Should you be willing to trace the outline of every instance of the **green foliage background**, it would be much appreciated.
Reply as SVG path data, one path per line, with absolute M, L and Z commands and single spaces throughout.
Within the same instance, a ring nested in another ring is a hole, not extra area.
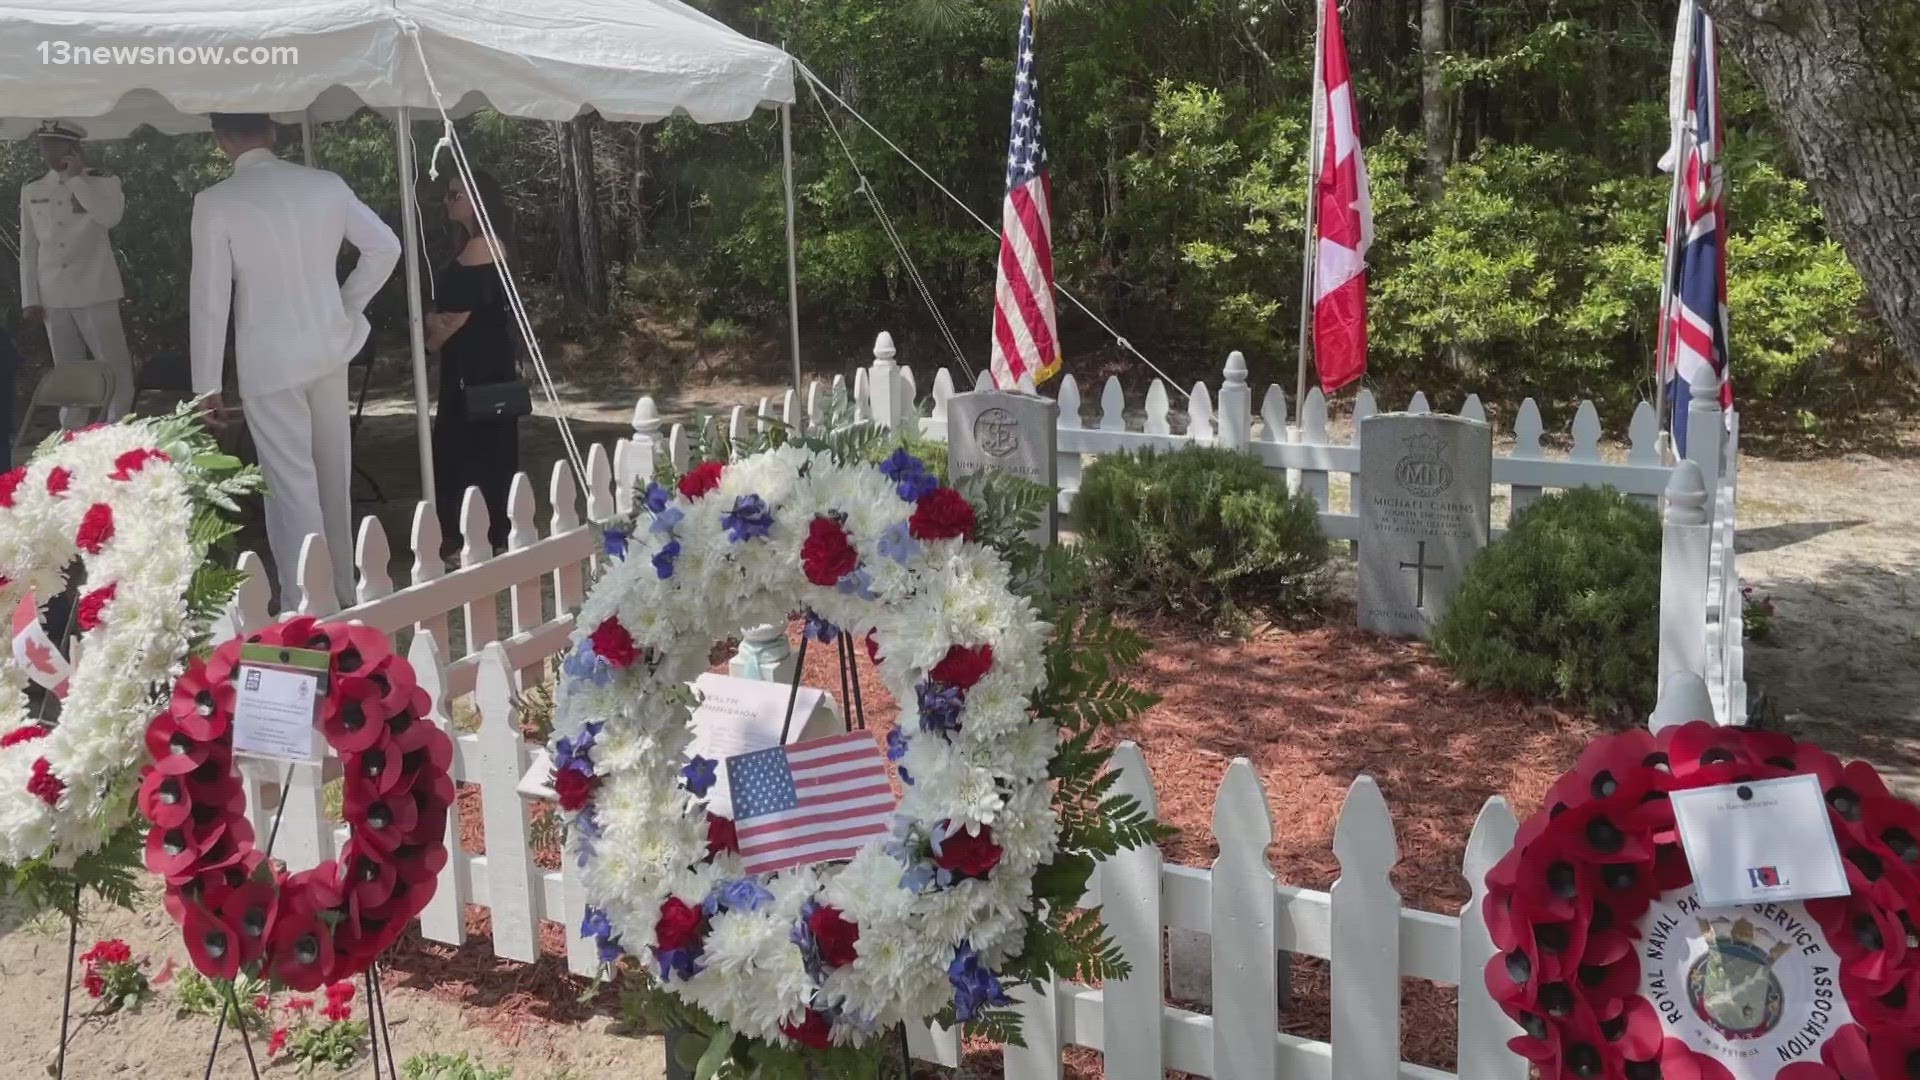
M 1375 386 L 1469 387 L 1492 399 L 1593 397 L 1610 403 L 1647 393 L 1668 180 L 1655 167 L 1667 141 L 1666 94 L 1675 0 L 1452 0 L 1448 59 L 1450 165 L 1443 177 L 1427 176 L 1420 144 L 1419 5 L 1407 0 L 1354 0 L 1344 6 L 1379 223 L 1372 263 Z M 1300 278 L 1313 6 L 1308 0 L 1043 0 L 1039 44 L 1061 278 L 1161 365 L 1212 375 L 1226 349 L 1246 350 L 1257 381 L 1291 381 Z M 650 126 L 596 125 L 595 188 L 613 297 L 611 323 L 537 302 L 551 335 L 585 342 L 592 358 L 644 354 L 649 324 L 672 312 L 707 346 L 775 330 L 786 314 L 778 116 L 765 112 L 742 124 L 703 128 L 681 118 Z M 732 27 L 787 48 L 990 221 L 998 218 L 1019 0 L 693 0 Z M 1798 391 L 1837 345 L 1878 340 L 1863 322 L 1861 281 L 1827 232 L 1756 91 L 1728 57 L 1725 77 L 1733 224 L 1730 252 L 1735 363 L 1746 401 Z M 795 111 L 803 312 L 815 338 L 893 328 L 905 354 L 946 361 L 927 314 L 805 84 Z M 224 174 L 205 137 L 146 138 L 95 150 L 128 180 L 131 212 L 119 232 L 141 328 L 177 346 L 186 283 L 190 194 Z M 869 133 L 836 109 L 833 118 L 976 366 L 987 342 L 995 241 Z M 551 126 L 483 114 L 461 122 L 474 157 L 502 178 L 521 213 L 527 280 L 550 302 L 561 291 L 566 187 Z M 390 130 L 375 117 L 323 127 L 319 156 L 392 219 L 398 219 Z M 1067 350 L 1084 372 L 1111 342 L 1071 309 L 1062 315 Z M 0 148 L 0 183 L 16 184 L 39 170 L 26 147 Z M 394 285 L 375 311 L 390 333 L 399 327 L 403 301 Z

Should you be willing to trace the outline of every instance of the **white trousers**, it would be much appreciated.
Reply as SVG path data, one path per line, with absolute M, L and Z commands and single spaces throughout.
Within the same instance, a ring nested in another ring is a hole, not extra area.
M 304 597 L 297 579 L 302 546 L 308 535 L 323 536 L 329 552 L 335 595 L 342 607 L 351 606 L 354 598 L 351 505 L 351 449 L 348 368 L 345 364 L 315 381 L 286 390 L 243 398 L 243 412 L 254 442 L 267 487 L 265 502 L 268 535 L 280 585 L 280 611 L 294 611 Z
M 46 312 L 47 333 L 54 362 L 60 364 L 92 361 L 105 364 L 113 375 L 114 385 L 106 417 L 109 422 L 116 421 L 130 411 L 134 397 L 135 381 L 134 370 L 121 319 L 119 300 L 114 300 L 81 307 L 48 308 Z M 61 410 L 61 425 L 66 428 L 77 428 L 87 422 L 86 410 L 72 407 Z

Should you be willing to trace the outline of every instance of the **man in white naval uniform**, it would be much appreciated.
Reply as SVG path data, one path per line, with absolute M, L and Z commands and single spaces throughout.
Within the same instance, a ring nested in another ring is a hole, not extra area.
M 115 380 L 106 419 L 117 420 L 130 409 L 134 394 L 134 371 L 121 320 L 120 303 L 125 291 L 110 239 L 110 230 L 121 222 L 126 205 L 121 180 L 84 164 L 80 144 L 86 133 L 76 125 L 45 120 L 35 134 L 49 172 L 21 187 L 20 276 L 24 314 L 30 319 L 44 322 L 55 364 L 92 361 L 106 365 Z M 62 409 L 62 426 L 72 428 L 85 422 L 85 409 Z
M 274 156 L 275 126 L 265 114 L 213 114 L 213 129 L 220 149 L 234 164 L 233 176 L 197 194 L 192 215 L 191 361 L 194 392 L 215 418 L 225 413 L 222 384 L 227 325 L 232 315 L 241 410 L 252 435 L 268 488 L 266 499 L 268 536 L 280 583 L 281 610 L 290 610 L 302 600 L 296 573 L 305 536 L 321 534 L 328 545 L 338 600 L 345 606 L 353 601 L 348 366 L 371 332 L 363 311 L 393 271 L 402 249 L 396 234 L 337 175 L 284 161 Z M 357 264 L 343 284 L 336 275 L 343 240 L 358 250 Z

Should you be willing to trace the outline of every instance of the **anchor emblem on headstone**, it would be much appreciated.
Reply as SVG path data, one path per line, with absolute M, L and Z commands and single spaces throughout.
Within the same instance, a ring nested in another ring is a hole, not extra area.
M 1007 410 L 1000 408 L 990 408 L 980 414 L 974 425 L 974 436 L 977 447 L 984 453 L 994 458 L 1003 458 L 1014 452 L 1020 446 L 1017 422 Z

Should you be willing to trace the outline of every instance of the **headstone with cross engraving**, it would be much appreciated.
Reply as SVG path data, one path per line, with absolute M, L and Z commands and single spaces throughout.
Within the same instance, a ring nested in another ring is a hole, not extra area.
M 1393 413 L 1375 415 L 1362 421 L 1358 505 L 1358 616 L 1360 627 L 1399 637 L 1430 638 L 1460 583 L 1466 567 L 1490 539 L 1492 432 L 1486 423 L 1445 415 Z
M 985 470 L 1007 471 L 1056 491 L 1058 484 L 1056 448 L 1059 403 L 1041 396 L 995 391 L 977 391 L 952 396 L 947 402 L 948 460 L 950 479 L 955 482 Z M 1057 500 L 1050 500 L 1037 530 L 1030 537 L 1037 545 L 1048 546 L 1056 536 Z

